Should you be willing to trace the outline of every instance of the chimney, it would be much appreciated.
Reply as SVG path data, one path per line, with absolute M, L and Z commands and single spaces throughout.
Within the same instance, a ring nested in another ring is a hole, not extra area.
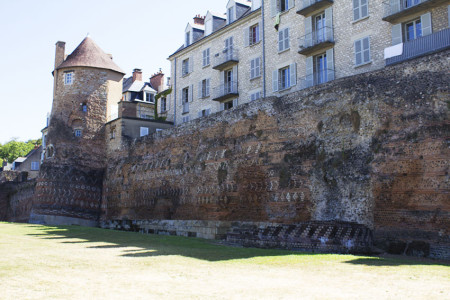
M 161 92 L 163 88 L 164 84 L 164 72 L 163 74 L 161 68 L 158 73 L 155 74 L 150 77 L 150 83 L 153 89 L 154 89 L 158 92 Z
M 205 17 L 199 16 L 201 15 L 197 15 L 192 19 L 194 20 L 194 24 L 203 25 L 204 25 L 204 23 Z
M 59 41 L 56 43 L 55 58 L 55 69 L 64 61 L 65 57 L 65 42 Z
M 133 71 L 133 82 L 138 81 L 142 81 L 142 70 L 137 68 L 136 67 Z

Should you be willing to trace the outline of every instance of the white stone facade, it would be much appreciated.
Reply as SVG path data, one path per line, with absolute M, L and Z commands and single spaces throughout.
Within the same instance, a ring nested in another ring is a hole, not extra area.
M 172 99 L 176 98 L 175 105 L 170 105 L 170 112 L 176 116 L 174 123 L 178 124 L 228 108 L 226 102 L 234 101 L 235 106 L 266 96 L 279 96 L 335 79 L 375 70 L 385 67 L 385 49 L 407 40 L 409 21 L 420 27 L 419 36 L 436 32 L 449 27 L 449 11 L 448 0 L 407 0 L 361 0 L 357 1 L 341 0 L 263 0 L 261 8 L 250 8 L 244 16 L 185 47 L 170 56 L 173 88 Z M 224 83 L 225 73 L 214 68 L 216 59 L 224 56 L 225 40 L 233 36 L 233 48 L 239 52 L 236 64 L 230 66 L 234 73 L 232 80 L 237 82 L 237 91 L 234 96 L 218 98 L 214 89 Z M 248 47 L 248 28 L 259 23 L 259 42 Z M 251 61 L 259 57 L 261 75 L 251 80 Z M 209 96 L 201 94 L 201 80 L 209 80 Z M 203 66 L 203 51 L 209 49 L 210 64 Z M 402 10 L 400 14 L 392 13 L 392 9 L 397 6 Z M 236 3 L 232 0 L 227 4 L 227 10 Z M 191 63 L 183 69 L 183 65 L 187 60 Z M 188 104 L 183 104 L 183 93 Z M 406 4 L 414 6 L 405 8 Z

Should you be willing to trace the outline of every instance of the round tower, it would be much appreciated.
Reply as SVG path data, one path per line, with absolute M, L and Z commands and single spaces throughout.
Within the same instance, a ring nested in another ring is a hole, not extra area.
M 36 192 L 37 196 L 32 209 L 31 222 L 50 224 L 65 224 L 96 225 L 99 216 L 102 193 L 102 183 L 105 166 L 106 149 L 105 126 L 113 112 L 111 110 L 120 101 L 122 94 L 122 79 L 125 73 L 114 63 L 111 56 L 102 51 L 91 38 L 86 37 L 76 49 L 65 58 L 65 42 L 57 42 L 55 57 L 53 105 L 48 128 L 47 145 L 45 152 L 45 157 L 38 180 Z

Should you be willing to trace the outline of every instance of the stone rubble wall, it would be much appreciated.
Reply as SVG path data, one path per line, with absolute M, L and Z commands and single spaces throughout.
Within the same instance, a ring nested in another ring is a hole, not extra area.
M 450 205 L 448 201 L 448 164 L 449 150 L 446 143 L 448 135 L 448 106 L 449 96 L 448 51 L 381 70 L 341 79 L 278 98 L 273 97 L 242 105 L 234 109 L 202 118 L 139 140 L 128 146 L 110 153 L 105 176 L 102 204 L 102 220 L 199 220 L 221 222 L 268 222 L 286 226 L 309 222 L 341 222 L 360 225 L 373 231 L 375 246 L 388 251 L 422 256 L 443 257 L 450 252 Z

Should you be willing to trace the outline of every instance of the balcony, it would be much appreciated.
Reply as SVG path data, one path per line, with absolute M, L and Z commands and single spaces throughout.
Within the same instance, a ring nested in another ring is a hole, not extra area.
M 402 54 L 387 58 L 386 59 L 386 66 L 395 64 L 411 59 L 425 55 L 445 50 L 450 48 L 450 27 L 441 31 L 425 36 L 409 41 L 403 44 L 403 49 Z M 385 50 L 387 50 L 392 47 L 390 47 Z
M 300 80 L 300 89 L 303 89 L 318 85 L 334 80 L 334 70 L 332 69 L 322 69 L 324 70 L 320 70 L 320 72 L 315 72 L 312 74 L 306 76 Z
M 303 55 L 308 56 L 315 52 L 319 50 L 326 50 L 330 48 L 334 45 L 333 31 L 333 27 L 325 27 L 319 30 L 315 30 L 312 32 L 299 39 L 299 48 L 298 53 Z
M 334 1 L 330 0 L 300 0 L 301 5 L 299 10 L 296 13 L 304 16 L 307 17 L 313 13 L 317 11 L 322 10 L 332 5 Z
M 183 106 L 182 114 L 186 114 L 189 113 L 189 102 L 185 102 L 184 101 Z
M 234 81 L 233 81 L 226 83 L 215 88 L 214 87 L 213 94 L 213 99 L 211 100 L 222 102 L 228 100 L 232 98 L 235 98 L 239 96 L 238 89 L 238 83 Z
M 222 51 L 219 55 L 214 57 L 213 64 L 213 69 L 217 70 L 222 71 L 231 67 L 235 65 L 239 62 L 239 54 L 238 49 L 233 48 L 229 48 Z
M 384 15 L 383 20 L 392 23 L 399 23 L 406 20 L 407 18 L 422 12 L 428 11 L 432 8 L 442 5 L 448 2 L 448 0 L 402 0 L 394 1 L 390 0 L 390 1 L 383 2 L 384 8 Z

